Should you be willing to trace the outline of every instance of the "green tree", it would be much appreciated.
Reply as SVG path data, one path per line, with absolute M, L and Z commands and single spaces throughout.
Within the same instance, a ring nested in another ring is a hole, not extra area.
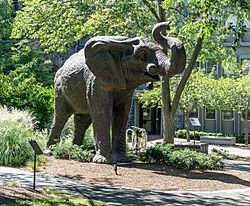
M 239 75 L 223 78 L 218 79 L 220 80 L 213 80 L 213 84 L 212 82 L 209 83 L 217 86 L 213 90 L 209 89 L 208 88 L 207 93 L 213 97 L 212 101 L 209 106 L 210 108 L 222 110 L 231 110 L 238 111 L 242 118 L 244 122 L 243 123 L 244 136 L 245 144 L 248 145 L 248 122 L 249 116 L 248 116 L 250 109 L 250 74 L 246 74 L 248 75 Z
M 11 27 L 13 19 L 13 10 L 12 1 L 10 0 L 0 0 L 0 36 L 1 44 L 3 43 L 2 40 L 8 38 L 11 32 Z
M 196 111 L 202 107 L 206 107 L 210 106 L 212 101 L 214 97 L 209 93 L 211 89 L 216 85 L 210 82 L 214 82 L 213 75 L 206 75 L 204 71 L 200 69 L 195 69 L 190 76 L 186 84 L 180 99 L 179 103 L 178 108 L 183 111 L 184 117 L 185 128 L 187 129 L 187 140 L 190 141 L 189 128 L 188 120 L 191 112 Z M 162 107 L 161 100 L 162 89 L 160 84 L 156 84 L 153 90 L 145 90 L 144 93 L 139 93 L 138 96 L 139 101 L 143 104 L 144 107 Z M 182 75 L 173 77 L 170 81 L 170 95 L 172 100 L 174 96 L 176 90 L 176 86 L 180 82 Z M 210 95 L 206 95 L 207 93 Z M 209 87 L 209 92 L 208 89 Z
M 0 105 L 7 106 L 8 108 L 13 107 L 21 109 L 28 109 L 33 113 L 36 118 L 36 126 L 42 128 L 46 127 L 50 120 L 50 116 L 53 110 L 53 91 L 51 87 L 53 80 L 53 75 L 51 69 L 51 63 L 47 61 L 42 57 L 42 53 L 32 45 L 28 44 L 28 40 L 21 40 L 10 37 L 12 32 L 15 15 L 13 0 L 0 0 L 0 74 Z
M 13 10 L 12 1 L 10 0 L 0 0 L 0 58 L 1 56 L 0 60 L 2 60 L 2 56 L 4 56 L 6 51 L 10 50 L 8 45 L 6 45 L 7 40 L 10 35 L 12 30 L 13 16 L 14 12 Z
M 24 9 L 17 14 L 13 36 L 22 37 L 28 37 L 35 40 L 39 39 L 41 47 L 47 52 L 55 51 L 62 52 L 76 41 L 86 36 L 101 35 L 126 35 L 130 36 L 137 35 L 149 36 L 149 30 L 154 23 L 168 20 L 171 21 L 171 34 L 176 36 L 184 41 L 188 57 L 188 63 L 172 100 L 170 96 L 170 77 L 162 77 L 163 123 L 164 141 L 169 142 L 173 142 L 173 130 L 174 117 L 184 88 L 197 60 L 207 60 L 211 59 L 216 60 L 220 58 L 224 59 L 224 64 L 227 57 L 232 57 L 233 52 L 224 48 L 224 39 L 228 37 L 231 29 L 235 32 L 235 40 L 238 41 L 242 36 L 242 32 L 244 28 L 242 21 L 249 16 L 249 3 L 244 0 L 239 1 L 223 0 L 190 0 L 186 1 L 182 0 L 159 0 L 155 1 L 147 0 L 99 0 L 95 1 L 91 0 L 84 1 L 78 0 L 70 0 L 66 1 L 56 0 L 52 1 L 46 0 L 23 0 Z M 238 18 L 237 26 L 232 25 L 226 27 L 226 21 L 231 14 Z
M 32 112 L 36 119 L 36 127 L 43 128 L 47 127 L 50 121 L 53 108 L 53 91 L 52 87 L 53 79 L 53 74 L 51 68 L 51 63 L 43 58 L 40 52 L 36 50 L 24 41 L 21 41 L 16 44 L 10 42 L 7 46 L 11 48 L 2 56 L 0 66 L 0 105 L 4 106 L 17 108 L 22 109 L 27 109 Z
M 62 53 L 69 47 L 73 45 L 76 41 L 88 36 L 105 35 L 121 35 L 132 36 L 136 34 L 139 35 L 144 35 L 150 33 L 151 29 L 151 25 L 154 20 L 148 9 L 141 1 L 135 0 L 127 0 L 123 1 L 115 0 L 69 0 L 65 1 L 57 0 L 52 1 L 48 0 L 23 0 L 23 10 L 18 12 L 14 24 L 13 36 L 20 38 L 25 37 L 36 40 L 39 39 L 40 46 L 47 52 L 58 52 Z
M 207 103 L 211 101 L 212 100 L 208 98 L 209 96 L 204 95 L 206 92 L 208 84 L 207 83 L 214 79 L 212 75 L 206 75 L 203 70 L 198 69 L 193 71 L 188 80 L 186 84 L 180 99 L 179 106 L 179 108 L 183 111 L 184 117 L 184 125 L 187 131 L 187 141 L 190 141 L 189 126 L 189 117 L 192 111 L 198 111 L 199 108 L 206 107 Z
M 241 85 L 239 86 L 240 88 L 240 97 L 241 101 L 240 110 L 242 113 L 242 117 L 244 121 L 244 137 L 245 143 L 247 146 L 249 141 L 248 136 L 249 131 L 248 128 L 248 121 L 250 118 L 249 119 L 250 105 L 250 73 L 248 73 L 248 75 L 242 77 L 241 82 L 240 80 Z

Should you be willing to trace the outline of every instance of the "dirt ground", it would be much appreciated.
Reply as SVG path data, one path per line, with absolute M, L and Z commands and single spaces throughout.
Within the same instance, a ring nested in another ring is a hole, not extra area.
M 118 175 L 116 175 L 112 165 L 89 163 L 82 163 L 77 161 L 56 159 L 52 157 L 46 157 L 47 159 L 45 167 L 42 172 L 43 173 L 50 175 L 89 182 L 114 186 L 122 187 L 146 189 L 171 190 L 182 190 L 203 191 L 207 191 L 231 189 L 236 189 L 250 187 L 250 173 L 246 172 L 233 170 L 211 171 L 187 171 L 170 168 L 171 167 L 153 164 L 135 163 L 127 165 L 118 166 Z

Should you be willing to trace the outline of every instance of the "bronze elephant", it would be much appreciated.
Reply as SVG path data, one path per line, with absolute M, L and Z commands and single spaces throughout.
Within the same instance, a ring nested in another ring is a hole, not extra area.
M 186 63 L 186 55 L 184 47 L 181 41 L 175 38 L 165 36 L 161 33 L 170 27 L 167 22 L 156 24 L 152 31 L 154 39 L 158 43 L 155 43 L 146 38 L 139 37 L 131 38 L 120 36 L 98 36 L 90 39 L 82 50 L 71 56 L 57 72 L 55 76 L 55 95 L 54 100 L 55 106 L 53 123 L 51 129 L 47 146 L 54 144 L 60 137 L 61 132 L 70 115 L 74 115 L 74 134 L 73 143 L 79 145 L 83 143 L 85 132 L 92 122 L 93 126 L 96 152 L 93 162 L 108 163 L 116 161 L 123 162 L 130 161 L 126 154 L 126 148 L 125 133 L 134 89 L 140 85 L 145 83 L 159 80 L 159 75 L 167 75 L 172 76 L 182 72 Z M 171 49 L 172 53 L 171 58 L 165 54 L 165 49 Z M 109 132 L 112 131 L 112 139 Z

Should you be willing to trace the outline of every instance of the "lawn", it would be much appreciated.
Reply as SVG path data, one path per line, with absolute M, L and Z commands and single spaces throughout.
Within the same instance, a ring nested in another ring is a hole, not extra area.
M 34 191 L 26 188 L 20 187 L 1 186 L 0 193 L 0 205 L 5 206 L 53 206 L 82 206 L 80 205 L 89 206 L 103 206 L 107 205 L 103 202 L 94 200 L 87 197 L 82 196 L 63 192 L 55 190 L 46 189 L 39 191 Z

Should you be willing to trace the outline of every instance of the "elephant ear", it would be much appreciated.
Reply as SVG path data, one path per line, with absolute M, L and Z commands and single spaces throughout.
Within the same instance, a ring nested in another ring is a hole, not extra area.
M 95 37 L 89 40 L 86 44 L 84 51 L 86 63 L 91 72 L 96 76 L 97 80 L 108 86 L 113 88 L 124 89 L 126 88 L 126 82 L 124 74 L 122 67 L 122 63 L 121 61 L 124 50 L 128 47 L 129 41 L 128 37 L 104 37 Z

